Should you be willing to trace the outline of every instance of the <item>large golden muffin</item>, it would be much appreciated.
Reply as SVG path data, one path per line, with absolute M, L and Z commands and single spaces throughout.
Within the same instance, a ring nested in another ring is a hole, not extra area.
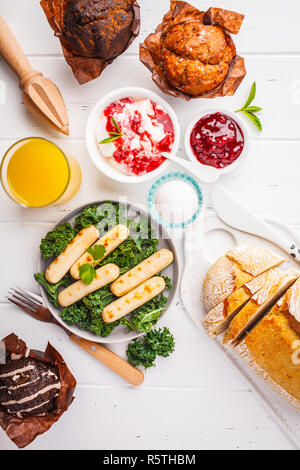
M 170 10 L 164 15 L 162 23 L 158 25 L 154 33 L 150 34 L 140 46 L 140 60 L 152 73 L 152 77 L 154 81 L 162 91 L 170 95 L 188 100 L 192 98 L 213 98 L 219 96 L 229 96 L 234 94 L 246 74 L 244 59 L 236 54 L 236 49 L 230 34 L 238 34 L 245 16 L 235 12 L 219 8 L 211 8 L 204 13 L 186 2 L 171 0 L 170 5 Z
M 169 83 L 179 90 L 192 96 L 199 96 L 217 87 L 226 77 L 233 59 L 236 54 L 236 48 L 230 36 L 219 26 L 206 25 L 199 21 L 194 21 L 176 25 L 169 30 L 164 39 L 161 54 L 162 69 Z

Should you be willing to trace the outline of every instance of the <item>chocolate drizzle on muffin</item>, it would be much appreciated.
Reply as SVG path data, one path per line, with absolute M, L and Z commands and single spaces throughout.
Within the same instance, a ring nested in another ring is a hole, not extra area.
M 61 387 L 58 372 L 56 368 L 46 363 L 30 358 L 23 358 L 14 360 L 12 358 L 5 364 L 0 366 L 0 404 L 10 415 L 15 415 L 19 418 L 24 418 L 30 416 L 40 416 L 52 410 L 57 396 Z

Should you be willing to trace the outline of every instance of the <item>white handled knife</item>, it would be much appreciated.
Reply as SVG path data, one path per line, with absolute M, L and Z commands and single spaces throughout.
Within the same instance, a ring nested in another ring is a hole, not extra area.
M 228 225 L 241 231 L 261 237 L 272 242 L 285 251 L 298 262 L 300 262 L 300 247 L 295 244 L 297 243 L 291 243 L 278 233 L 269 225 L 245 207 L 225 189 L 216 184 L 212 190 L 212 200 L 214 208 L 221 220 Z

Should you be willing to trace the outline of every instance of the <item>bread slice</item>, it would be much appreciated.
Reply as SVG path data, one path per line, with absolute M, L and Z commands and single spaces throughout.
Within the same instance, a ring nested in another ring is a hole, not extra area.
M 299 330 L 300 324 L 298 320 L 300 317 L 300 278 L 293 285 L 271 310 L 240 343 L 235 349 L 243 358 L 250 367 L 261 377 L 276 391 L 298 409 L 300 409 L 300 335 Z M 291 316 L 298 325 L 297 329 L 294 328 L 291 321 Z
M 202 298 L 207 312 L 209 312 L 218 305 L 233 292 L 264 272 L 274 267 L 281 265 L 286 259 L 268 249 L 258 246 L 244 245 L 231 250 L 221 257 L 216 262 L 208 271 L 203 283 Z
M 233 292 L 216 307 L 211 310 L 205 317 L 202 323 L 208 334 L 212 338 L 214 338 L 226 330 L 227 327 L 237 313 L 244 307 L 254 294 L 260 290 L 269 280 L 274 278 L 273 271 L 277 276 L 279 271 L 274 268 L 269 270 L 255 278 L 243 286 Z
M 300 276 L 300 272 L 296 270 L 292 269 L 286 272 L 281 272 L 275 268 L 269 271 L 269 277 L 263 287 L 256 293 L 252 297 L 248 303 L 237 314 L 230 323 L 229 327 L 224 336 L 223 343 L 235 344 L 243 337 L 245 333 L 251 329 L 255 324 L 280 298 L 287 290 Z

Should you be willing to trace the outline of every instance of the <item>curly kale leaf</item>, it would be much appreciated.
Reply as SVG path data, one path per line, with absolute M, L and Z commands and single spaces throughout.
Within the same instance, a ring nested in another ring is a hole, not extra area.
M 45 289 L 48 294 L 49 301 L 56 307 L 58 308 L 59 306 L 58 300 L 59 288 L 62 287 L 66 287 L 68 286 L 73 282 L 68 274 L 63 277 L 58 283 L 54 284 L 49 283 L 45 278 L 45 277 L 44 273 L 35 273 L 34 275 L 34 279 Z
M 82 229 L 87 227 L 91 225 L 95 225 L 98 227 L 101 236 L 109 230 L 115 226 L 120 223 L 121 214 L 122 210 L 122 206 L 118 204 L 110 202 L 106 202 L 98 206 L 91 206 L 87 207 L 76 217 L 75 221 L 74 230 L 76 234 Z
M 146 369 L 155 366 L 155 361 L 157 356 L 154 350 L 152 350 L 150 346 L 149 348 L 142 340 L 136 339 L 129 343 L 128 348 L 126 352 L 128 361 L 131 364 L 136 367 L 140 365 L 146 368 Z
M 165 281 L 165 287 L 167 290 L 171 290 L 172 286 L 172 282 L 170 278 L 169 277 L 164 275 L 158 274 L 158 276 L 162 277 Z
M 107 337 L 120 323 L 120 321 L 116 321 L 112 323 L 107 323 L 104 321 L 100 311 L 96 316 L 92 311 L 91 316 L 92 317 L 91 324 L 89 330 L 96 334 L 97 335 L 103 337 Z
M 147 334 L 144 338 L 145 343 L 155 351 L 157 355 L 163 357 L 167 357 L 174 351 L 175 347 L 175 343 L 174 336 L 172 335 L 167 327 L 162 328 L 164 329 L 158 328 L 160 329 L 154 329 Z
M 108 286 L 102 288 L 63 310 L 61 314 L 62 319 L 69 325 L 75 325 L 82 329 L 84 329 L 92 332 L 99 336 L 106 337 L 120 324 L 120 321 L 114 322 L 110 324 L 105 322 L 102 317 L 102 310 L 106 305 L 115 299 Z
M 136 246 L 140 252 L 143 250 L 143 246 L 145 241 L 150 239 L 154 237 L 154 236 L 151 232 L 151 224 L 147 217 L 141 215 L 137 221 L 135 220 L 128 220 L 127 223 L 128 227 L 130 230 L 130 235 L 131 239 L 135 242 Z
M 163 329 L 154 329 L 148 333 L 142 338 L 133 340 L 128 346 L 127 352 L 126 352 L 128 360 L 134 367 L 140 365 L 146 368 L 155 366 L 156 356 L 167 357 L 175 350 L 175 345 L 174 336 L 170 332 L 168 328 L 164 327 Z
M 69 223 L 63 223 L 57 227 L 53 230 L 48 232 L 46 236 L 41 240 L 40 247 L 41 252 L 44 259 L 46 259 L 50 257 L 57 256 L 62 253 L 67 246 L 74 237 L 75 235 L 74 231 L 72 227 Z
M 75 222 L 74 229 L 75 233 L 77 233 L 84 228 L 85 228 L 91 225 L 96 225 L 100 222 L 100 217 L 98 213 L 98 206 L 89 206 L 91 207 L 87 207 L 76 217 Z
M 160 294 L 148 302 L 132 312 L 130 318 L 126 318 L 122 319 L 121 323 L 126 326 L 128 331 L 133 330 L 137 330 L 143 332 L 149 332 L 157 322 L 162 311 L 166 309 L 167 299 L 164 295 Z
M 80 301 L 70 306 L 65 308 L 60 314 L 62 319 L 69 325 L 77 325 L 80 329 L 89 330 L 91 324 L 91 320 L 90 313 L 86 306 Z
M 115 300 L 116 298 L 110 290 L 109 286 L 106 286 L 96 291 L 83 299 L 83 303 L 88 309 L 90 314 L 91 322 L 89 330 L 100 336 L 105 337 L 109 335 L 120 323 L 120 321 L 109 323 L 104 322 L 102 315 L 102 311 L 104 307 Z
M 98 266 L 102 266 L 109 263 L 113 263 L 119 266 L 121 275 L 122 274 L 129 270 L 157 251 L 157 246 L 159 241 L 155 239 L 142 240 L 142 250 L 139 249 L 134 241 L 130 237 L 104 259 Z

